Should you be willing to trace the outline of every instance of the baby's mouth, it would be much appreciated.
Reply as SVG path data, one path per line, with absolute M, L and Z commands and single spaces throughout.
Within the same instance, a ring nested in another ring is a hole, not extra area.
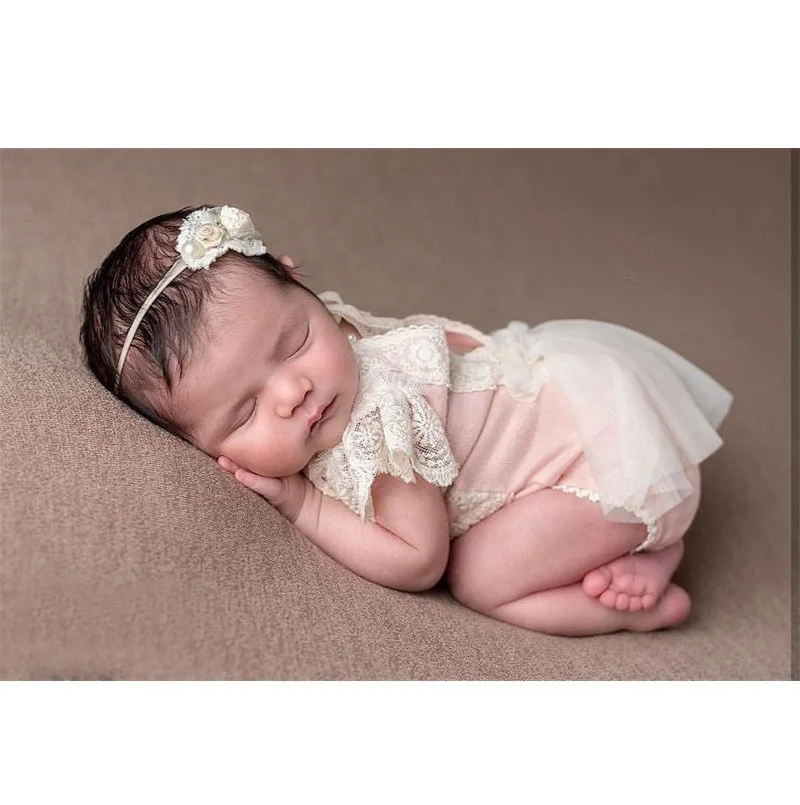
M 331 412 L 336 398 L 335 396 L 326 406 L 315 414 L 310 420 L 310 432 L 314 432 L 319 426 L 328 416 Z

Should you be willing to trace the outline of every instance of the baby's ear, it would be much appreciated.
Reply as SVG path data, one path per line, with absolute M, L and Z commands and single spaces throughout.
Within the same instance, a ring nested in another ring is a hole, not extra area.
M 279 255 L 278 259 L 280 263 L 284 265 L 288 269 L 290 270 L 290 273 L 294 273 L 291 270 L 295 268 L 295 264 L 291 257 L 287 255 Z

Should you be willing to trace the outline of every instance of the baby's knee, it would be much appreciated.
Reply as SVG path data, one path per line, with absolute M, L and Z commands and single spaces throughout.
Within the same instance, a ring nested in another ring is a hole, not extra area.
M 498 604 L 496 600 L 497 596 L 484 575 L 476 572 L 462 552 L 451 550 L 450 558 L 445 573 L 445 577 L 448 588 L 454 599 L 463 605 L 477 612 L 487 613 Z

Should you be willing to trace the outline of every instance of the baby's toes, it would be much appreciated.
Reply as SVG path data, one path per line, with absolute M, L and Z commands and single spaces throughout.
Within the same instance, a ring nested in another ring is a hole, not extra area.
M 610 609 L 616 609 L 616 606 L 618 595 L 615 591 L 608 589 L 598 597 L 599 602 Z
M 587 573 L 583 580 L 583 589 L 590 597 L 601 597 L 608 590 L 612 577 L 610 570 L 606 567 L 600 567 Z

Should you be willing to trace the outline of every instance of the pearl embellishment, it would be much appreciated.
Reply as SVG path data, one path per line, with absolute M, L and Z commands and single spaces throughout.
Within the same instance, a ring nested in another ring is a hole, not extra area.
M 201 257 L 205 253 L 206 249 L 198 242 L 193 240 L 187 242 L 182 249 L 183 256 L 191 259 L 195 259 Z

